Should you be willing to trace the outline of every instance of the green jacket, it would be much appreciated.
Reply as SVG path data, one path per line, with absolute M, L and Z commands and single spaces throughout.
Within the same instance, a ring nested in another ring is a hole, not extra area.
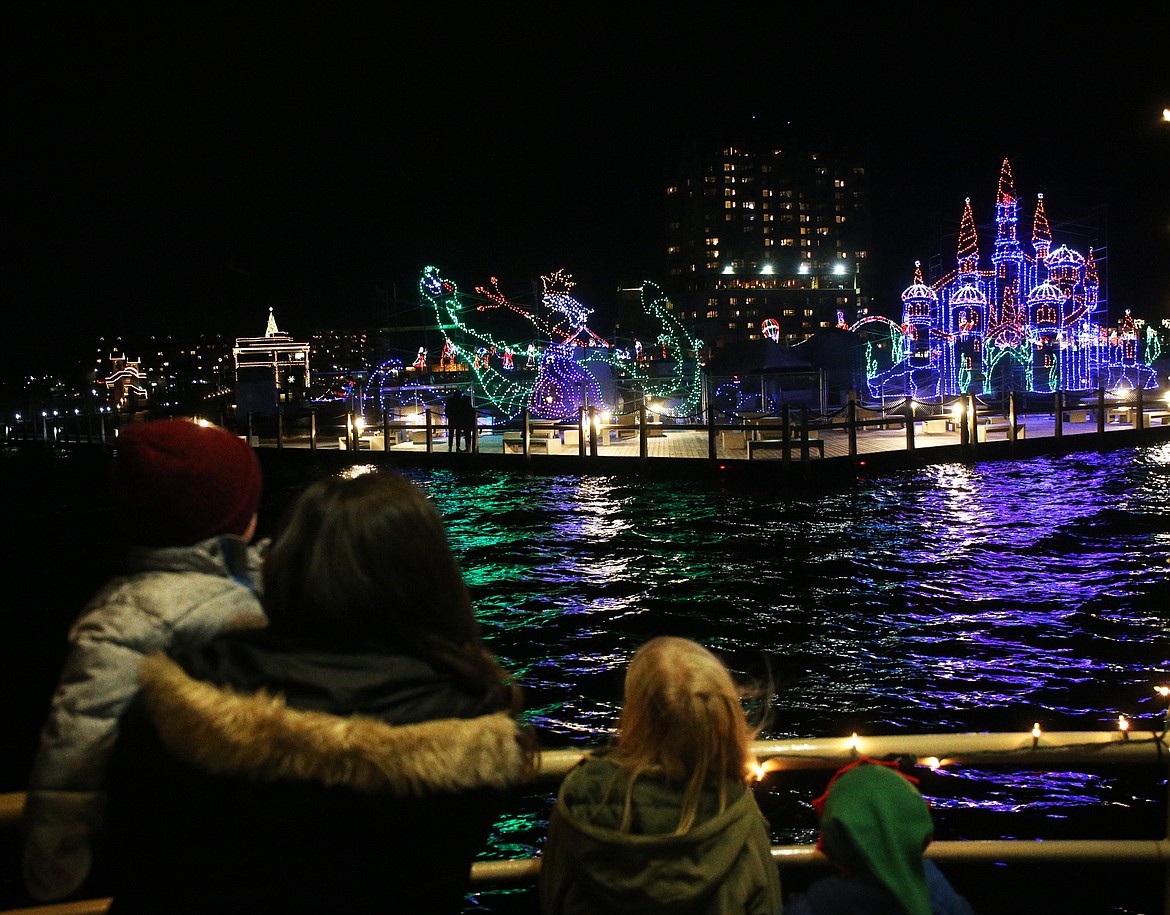
M 728 784 L 729 805 L 720 813 L 716 791 L 705 791 L 694 825 L 685 835 L 675 835 L 682 799 L 681 789 L 649 776 L 641 776 L 634 785 L 631 828 L 626 832 L 619 832 L 628 780 L 626 771 L 602 757 L 590 757 L 565 777 L 551 816 L 539 881 L 542 915 L 586 915 L 590 913 L 621 913 L 695 915 L 774 915 L 781 912 L 781 891 L 776 864 L 771 860 L 769 829 L 748 786 L 736 783 Z

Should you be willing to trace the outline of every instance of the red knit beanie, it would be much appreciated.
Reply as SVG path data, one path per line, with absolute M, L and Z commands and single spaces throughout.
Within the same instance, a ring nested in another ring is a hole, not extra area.
M 131 542 L 155 546 L 189 545 L 222 534 L 244 535 L 258 507 L 261 488 L 260 464 L 253 450 L 244 440 L 222 428 L 177 418 L 132 425 L 120 430 L 111 471 L 111 499 L 113 509 Z

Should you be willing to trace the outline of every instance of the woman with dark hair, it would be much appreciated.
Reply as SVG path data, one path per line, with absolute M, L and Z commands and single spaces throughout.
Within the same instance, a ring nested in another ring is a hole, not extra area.
M 461 911 L 471 865 L 511 790 L 531 777 L 535 753 L 516 719 L 519 689 L 481 642 L 469 594 L 437 510 L 417 485 L 393 473 L 317 481 L 302 494 L 266 557 L 264 577 L 268 627 L 227 633 L 197 650 L 149 659 L 143 671 L 140 713 L 119 746 L 111 820 L 121 863 L 112 912 L 312 912 Z

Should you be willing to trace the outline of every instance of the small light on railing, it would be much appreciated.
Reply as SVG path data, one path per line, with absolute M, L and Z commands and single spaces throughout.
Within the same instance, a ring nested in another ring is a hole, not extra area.
M 850 751 L 856 754 L 859 753 L 860 741 L 857 733 L 853 731 L 849 743 Z
M 751 765 L 751 773 L 755 781 L 762 781 L 767 773 L 767 769 L 762 764 L 757 761 L 753 761 Z
M 1040 725 L 1037 721 L 1033 726 L 1031 733 L 1033 740 L 1033 748 L 1037 747 L 1042 733 Z
M 933 771 L 937 770 L 942 764 L 940 758 L 931 756 L 933 757 L 928 757 L 922 760 L 922 764 L 924 765 Z
M 1130 723 L 1125 715 L 1119 715 L 1118 720 L 1118 727 L 1124 739 L 1128 739 L 1129 733 Z
M 1170 686 L 1164 685 L 1159 686 L 1155 687 L 1155 692 L 1164 699 L 1170 697 Z

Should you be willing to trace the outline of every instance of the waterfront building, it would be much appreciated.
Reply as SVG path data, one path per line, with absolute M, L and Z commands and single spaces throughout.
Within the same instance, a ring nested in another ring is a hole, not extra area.
M 297 406 L 303 402 L 309 389 L 311 377 L 309 354 L 310 343 L 295 341 L 291 335 L 279 330 L 271 307 L 264 336 L 236 338 L 232 353 L 235 370 L 235 392 L 238 415 L 242 417 L 252 413 L 267 416 L 275 415 L 279 410 Z
M 148 406 L 155 411 L 170 412 L 176 410 L 219 412 L 232 387 L 230 375 L 230 344 L 218 335 L 202 335 L 192 342 L 167 335 L 137 338 L 121 337 L 101 340 L 90 376 L 89 395 L 117 412 L 143 410 Z M 125 355 L 129 352 L 140 353 L 135 359 Z
M 995 237 L 989 264 L 984 264 L 970 198 L 962 210 L 954 267 L 926 283 L 919 261 L 915 266 L 914 282 L 902 292 L 903 312 L 901 324 L 878 316 L 866 316 L 851 328 L 884 339 L 883 344 L 867 343 L 867 383 L 872 397 L 900 396 L 922 399 L 966 393 L 987 394 L 1094 390 L 1127 391 L 1156 388 L 1158 381 L 1152 365 L 1161 354 L 1157 330 L 1141 326 L 1127 307 L 1111 328 L 1099 273 L 1104 262 L 1092 247 L 1082 252 L 1057 242 L 1049 225 L 1043 193 L 1036 196 L 1028 245 L 1020 240 L 1019 203 L 1009 161 L 1004 159 L 999 175 L 995 208 Z M 888 343 L 889 363 L 883 364 L 878 351 Z
M 727 144 L 713 154 L 700 153 L 679 166 L 677 174 L 666 190 L 667 283 L 685 321 L 704 342 L 706 354 L 736 343 L 768 340 L 788 345 L 800 343 L 822 329 L 853 323 L 869 313 L 872 293 L 868 260 L 872 244 L 871 200 L 867 168 L 855 157 L 826 148 L 756 136 L 741 143 Z
M 141 366 L 141 360 L 130 360 L 122 351 L 114 351 L 109 354 L 110 369 L 101 379 L 101 385 L 105 388 L 107 402 L 118 412 L 134 412 L 144 407 L 148 397 L 146 375 Z

